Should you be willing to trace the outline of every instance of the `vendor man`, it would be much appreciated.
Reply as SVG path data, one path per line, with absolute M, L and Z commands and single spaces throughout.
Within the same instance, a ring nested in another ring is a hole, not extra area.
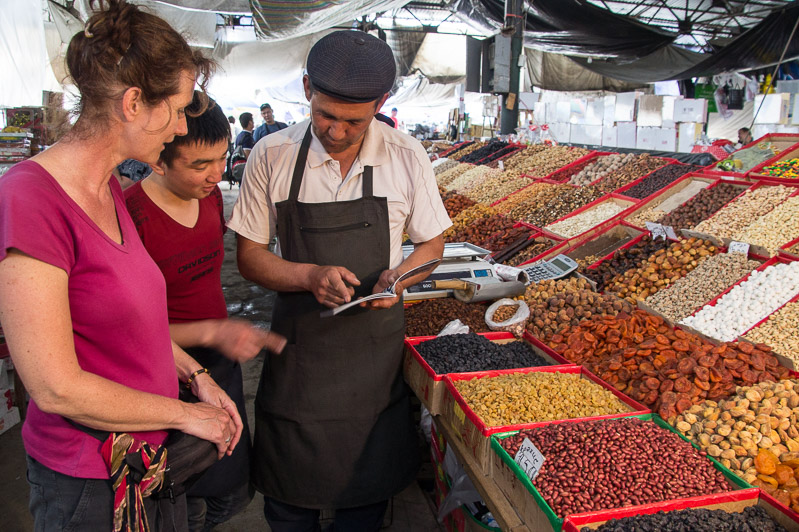
M 319 509 L 336 509 L 332 530 L 378 531 L 389 499 L 414 481 L 419 462 L 416 435 L 410 409 L 408 391 L 401 374 L 404 328 L 401 297 L 380 299 L 327 318 L 319 317 L 322 310 L 383 289 L 405 271 L 443 255 L 443 231 L 451 224 L 439 196 L 432 168 L 424 149 L 415 139 L 378 123 L 373 117 L 387 99 L 395 78 L 395 63 L 389 46 L 364 32 L 347 30 L 331 33 L 316 43 L 309 53 L 303 85 L 311 110 L 311 119 L 268 136 L 254 148 L 246 167 L 244 183 L 228 226 L 238 234 L 237 264 L 244 277 L 277 292 L 271 329 L 286 336 L 289 341 L 281 356 L 267 355 L 256 400 L 253 483 L 265 496 L 265 515 L 273 531 L 318 530 Z M 415 244 L 415 250 L 404 260 L 401 246 L 403 230 Z M 269 241 L 277 234 L 279 252 L 269 252 Z M 405 287 L 420 281 L 425 274 L 407 279 Z

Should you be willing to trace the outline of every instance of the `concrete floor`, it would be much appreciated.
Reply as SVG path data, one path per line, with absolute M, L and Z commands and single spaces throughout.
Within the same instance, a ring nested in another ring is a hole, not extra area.
M 27 508 L 29 488 L 27 483 L 24 453 L 21 437 L 21 423 L 0 436 L 0 530 L 7 532 L 32 531 L 32 520 Z M 263 326 L 268 326 L 274 294 L 245 281 L 239 275 L 235 265 L 235 235 L 229 232 L 225 237 L 226 258 L 223 267 L 222 281 L 230 315 L 248 319 Z M 444 529 L 437 523 L 432 495 L 420 486 L 432 487 L 433 471 L 427 463 L 419 473 L 418 481 L 393 499 L 393 509 L 387 514 L 385 530 L 393 532 L 431 532 Z M 226 523 L 216 528 L 217 532 L 266 531 L 270 530 L 262 514 L 263 500 L 261 494 L 257 494 L 247 509 Z M 253 427 L 253 404 L 263 361 L 263 354 L 243 366 L 245 398 L 251 427 Z M 225 213 L 228 218 L 239 189 L 228 190 L 228 184 L 221 184 L 225 201 Z M 429 456 L 425 443 L 420 440 L 420 446 L 425 448 L 423 456 Z

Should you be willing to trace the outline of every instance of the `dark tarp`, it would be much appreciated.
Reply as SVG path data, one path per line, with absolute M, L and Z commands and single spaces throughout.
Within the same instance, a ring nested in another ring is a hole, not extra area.
M 549 53 L 530 48 L 525 48 L 526 67 L 525 71 L 530 85 L 547 90 L 570 91 L 605 90 L 615 92 L 625 92 L 646 86 L 646 84 L 618 80 L 598 74 L 584 68 L 565 55 Z
M 548 52 L 575 55 L 586 55 L 616 58 L 620 62 L 633 60 L 646 56 L 663 47 L 672 43 L 677 35 L 647 26 L 628 17 L 618 15 L 582 0 L 537 0 L 529 3 L 526 15 L 525 38 L 525 46 Z M 504 0 L 479 0 L 495 20 L 503 21 L 504 16 Z
M 585 58 L 572 57 L 571 59 L 582 67 L 596 74 L 628 82 L 646 83 L 671 79 L 675 76 L 687 71 L 708 58 L 707 54 L 698 53 L 687 50 L 675 45 L 669 45 L 643 58 L 624 64 L 599 59 L 595 59 L 590 62 Z
M 747 70 L 772 66 L 778 62 L 781 54 L 786 45 L 799 16 L 799 3 L 772 13 L 757 25 L 729 42 L 729 44 L 714 54 L 698 54 L 670 46 L 632 63 L 622 64 L 595 60 L 589 64 L 585 58 L 573 58 L 578 64 L 598 74 L 626 81 L 651 82 L 673 79 L 679 80 L 705 76 L 710 76 L 724 72 Z M 799 57 L 799 34 L 795 34 L 787 50 L 784 60 L 788 61 Z

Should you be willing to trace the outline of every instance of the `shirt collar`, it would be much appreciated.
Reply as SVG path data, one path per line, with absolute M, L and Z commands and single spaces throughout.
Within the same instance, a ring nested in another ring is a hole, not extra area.
M 367 166 L 378 166 L 389 163 L 389 159 L 385 144 L 385 138 L 381 128 L 388 127 L 373 118 L 366 132 L 358 157 L 362 165 Z M 311 127 L 312 138 L 307 159 L 307 164 L 312 168 L 316 168 L 333 159 L 326 151 Z

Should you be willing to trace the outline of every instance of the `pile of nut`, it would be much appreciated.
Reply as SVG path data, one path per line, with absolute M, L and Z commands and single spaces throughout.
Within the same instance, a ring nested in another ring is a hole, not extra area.
M 624 195 L 632 198 L 641 199 L 645 198 L 664 188 L 684 175 L 690 172 L 701 170 L 702 167 L 690 165 L 674 164 L 670 164 L 653 172 L 642 180 L 623 192 Z
M 781 246 L 799 235 L 799 195 L 787 199 L 767 214 L 761 217 L 731 238 L 736 241 L 746 242 L 750 244 L 760 246 L 768 250 L 770 255 L 775 255 Z
M 532 371 L 453 381 L 457 390 L 467 404 L 487 427 L 515 425 L 547 421 L 600 416 L 627 412 L 632 410 L 608 390 L 577 373 L 544 372 Z
M 505 173 L 513 177 L 517 177 L 525 173 L 526 169 L 530 167 L 534 158 L 540 153 L 551 148 L 542 144 L 529 146 L 518 152 L 511 155 L 502 161 Z M 489 164 L 490 167 L 498 167 L 498 162 L 496 161 Z
M 532 177 L 544 177 L 588 154 L 591 150 L 564 146 L 553 146 L 546 150 L 539 152 L 528 159 L 524 173 Z
M 753 386 L 737 388 L 735 395 L 726 400 L 705 402 L 695 405 L 669 422 L 680 432 L 700 446 L 702 450 L 719 461 L 749 483 L 760 487 L 789 507 L 799 511 L 799 484 L 796 479 L 799 474 L 799 382 L 792 379 L 775 382 L 762 382 Z
M 465 196 L 450 191 L 442 196 L 443 203 L 449 217 L 454 218 L 464 210 L 475 205 L 475 201 Z
M 499 214 L 489 216 L 477 219 L 471 223 L 461 227 L 456 231 L 451 234 L 445 235 L 445 242 L 469 242 L 481 247 L 485 247 L 487 241 L 492 238 L 503 247 L 508 244 L 503 241 L 509 236 L 509 233 L 517 222 Z M 517 235 L 514 239 L 518 239 Z M 492 250 L 495 251 L 502 248 Z
M 582 320 L 597 316 L 615 316 L 621 312 L 630 313 L 633 308 L 629 303 L 609 294 L 599 294 L 592 291 L 588 282 L 583 278 L 572 277 L 559 280 L 548 280 L 531 284 L 527 289 L 524 296 L 530 310 L 530 320 L 527 325 L 527 330 L 534 336 L 545 341 L 565 326 L 577 326 Z
M 439 186 L 446 187 L 451 182 L 459 177 L 466 172 L 474 168 L 474 165 L 463 163 L 458 163 L 458 165 L 442 172 L 436 175 L 436 181 Z
M 789 370 L 780 364 L 767 345 L 743 343 L 725 344 L 716 346 L 691 333 L 668 327 L 663 319 L 639 310 L 629 315 L 623 314 L 613 317 L 593 318 L 563 329 L 551 337 L 548 344 L 554 351 L 574 363 L 583 365 L 615 388 L 656 411 L 666 420 L 706 399 L 716 400 L 730 396 L 735 390 L 735 385 L 750 385 L 757 382 L 787 378 Z
M 437 176 L 448 170 L 457 166 L 461 163 L 454 159 L 446 159 L 445 161 L 439 164 L 434 167 L 434 174 Z
M 554 424 L 535 429 L 523 430 L 513 436 L 501 440 L 501 445 L 514 459 L 525 438 L 529 439 L 546 458 L 533 484 L 558 516 L 658 502 L 693 496 L 730 491 L 732 487 L 718 469 L 687 442 L 668 430 L 657 426 L 654 422 L 633 418 Z
M 787 249 L 788 252 L 797 255 L 799 255 L 799 243 L 797 243 Z
M 529 227 L 519 226 L 521 227 L 513 227 L 500 230 L 490 235 L 478 243 L 474 242 L 481 247 L 496 252 L 500 252 L 509 246 L 527 240 L 532 236 L 533 232 Z
M 673 322 L 677 322 L 689 316 L 699 307 L 712 300 L 722 292 L 753 270 L 760 266 L 759 261 L 749 260 L 743 253 L 722 253 L 708 257 L 684 277 L 674 282 L 671 286 L 652 295 L 645 300 L 646 305 Z
M 604 291 L 606 286 L 619 275 L 627 271 L 637 268 L 646 262 L 652 254 L 659 250 L 666 250 L 672 243 L 664 239 L 653 239 L 648 233 L 632 246 L 620 249 L 615 252 L 612 258 L 601 263 L 595 268 L 581 270 L 581 273 L 591 280 L 595 282 L 599 291 Z
M 596 185 L 604 193 L 610 193 L 665 165 L 667 161 L 661 158 L 653 157 L 648 154 L 643 154 L 635 156 L 618 169 L 611 172 Z
M 723 341 L 731 341 L 768 316 L 799 293 L 799 261 L 786 264 L 780 263 L 774 264 L 762 270 L 756 270 L 746 280 L 735 286 L 715 302 L 713 306 L 707 305 L 694 315 L 684 319 L 680 322 L 710 337 Z
M 686 203 L 669 213 L 659 221 L 662 225 L 673 227 L 675 231 L 694 228 L 700 222 L 708 218 L 741 193 L 741 187 L 726 183 L 721 183 L 715 186 L 704 189 Z
M 569 179 L 569 183 L 575 185 L 584 186 L 599 180 L 611 173 L 619 170 L 635 158 L 634 154 L 614 154 L 600 157 L 590 162 L 585 168 L 581 169 Z
M 572 238 L 585 232 L 609 220 L 624 211 L 627 207 L 623 205 L 616 203 L 612 200 L 607 200 L 596 205 L 584 211 L 547 226 L 546 229 L 557 235 L 567 238 Z
M 642 265 L 637 268 L 629 270 L 615 277 L 608 282 L 606 289 L 633 303 L 643 300 L 665 288 L 694 269 L 706 258 L 716 253 L 717 249 L 712 243 L 695 238 L 691 238 L 672 243 L 668 249 L 655 251 Z
M 495 207 L 501 212 L 505 212 L 510 216 L 515 219 L 527 222 L 537 227 L 542 227 L 552 222 L 599 198 L 602 194 L 593 186 L 578 188 L 565 184 L 534 183 L 534 184 L 512 195 Z
M 709 218 L 698 224 L 693 230 L 720 238 L 729 238 L 745 228 L 754 220 L 767 213 L 790 196 L 794 189 L 783 186 L 766 186 L 755 189 L 750 189 Z
M 463 192 L 466 196 L 477 202 L 487 204 L 491 204 L 507 196 L 532 183 L 532 179 L 525 177 L 513 176 L 503 172 L 502 174 L 488 178 L 480 183 Z
M 406 336 L 411 337 L 437 335 L 447 324 L 456 319 L 467 325 L 472 332 L 490 332 L 484 318 L 486 306 L 478 303 L 465 303 L 452 298 L 438 298 L 436 299 L 428 299 L 412 305 L 405 309 Z
M 443 234 L 445 240 L 472 224 L 481 219 L 493 217 L 498 213 L 494 208 L 480 204 L 476 204 L 471 207 L 465 209 L 451 220 L 453 225 L 446 230 Z
M 667 214 L 667 213 L 655 207 L 648 207 L 631 216 L 626 218 L 627 222 L 637 227 L 644 228 L 646 227 L 646 222 L 657 222 Z
M 547 240 L 536 240 L 528 245 L 508 259 L 504 260 L 503 263 L 512 266 L 518 266 L 527 261 L 547 251 L 556 245 L 555 241 Z
M 799 301 L 794 301 L 787 304 L 773 314 L 764 322 L 743 335 L 745 339 L 757 343 L 769 344 L 775 352 L 791 359 L 795 362 L 795 367 L 799 367 Z
M 472 166 L 470 169 L 448 183 L 445 187 L 448 191 L 455 190 L 463 194 L 470 186 L 475 186 L 483 181 L 483 180 L 495 177 L 501 174 L 500 170 L 493 169 L 483 166 Z

